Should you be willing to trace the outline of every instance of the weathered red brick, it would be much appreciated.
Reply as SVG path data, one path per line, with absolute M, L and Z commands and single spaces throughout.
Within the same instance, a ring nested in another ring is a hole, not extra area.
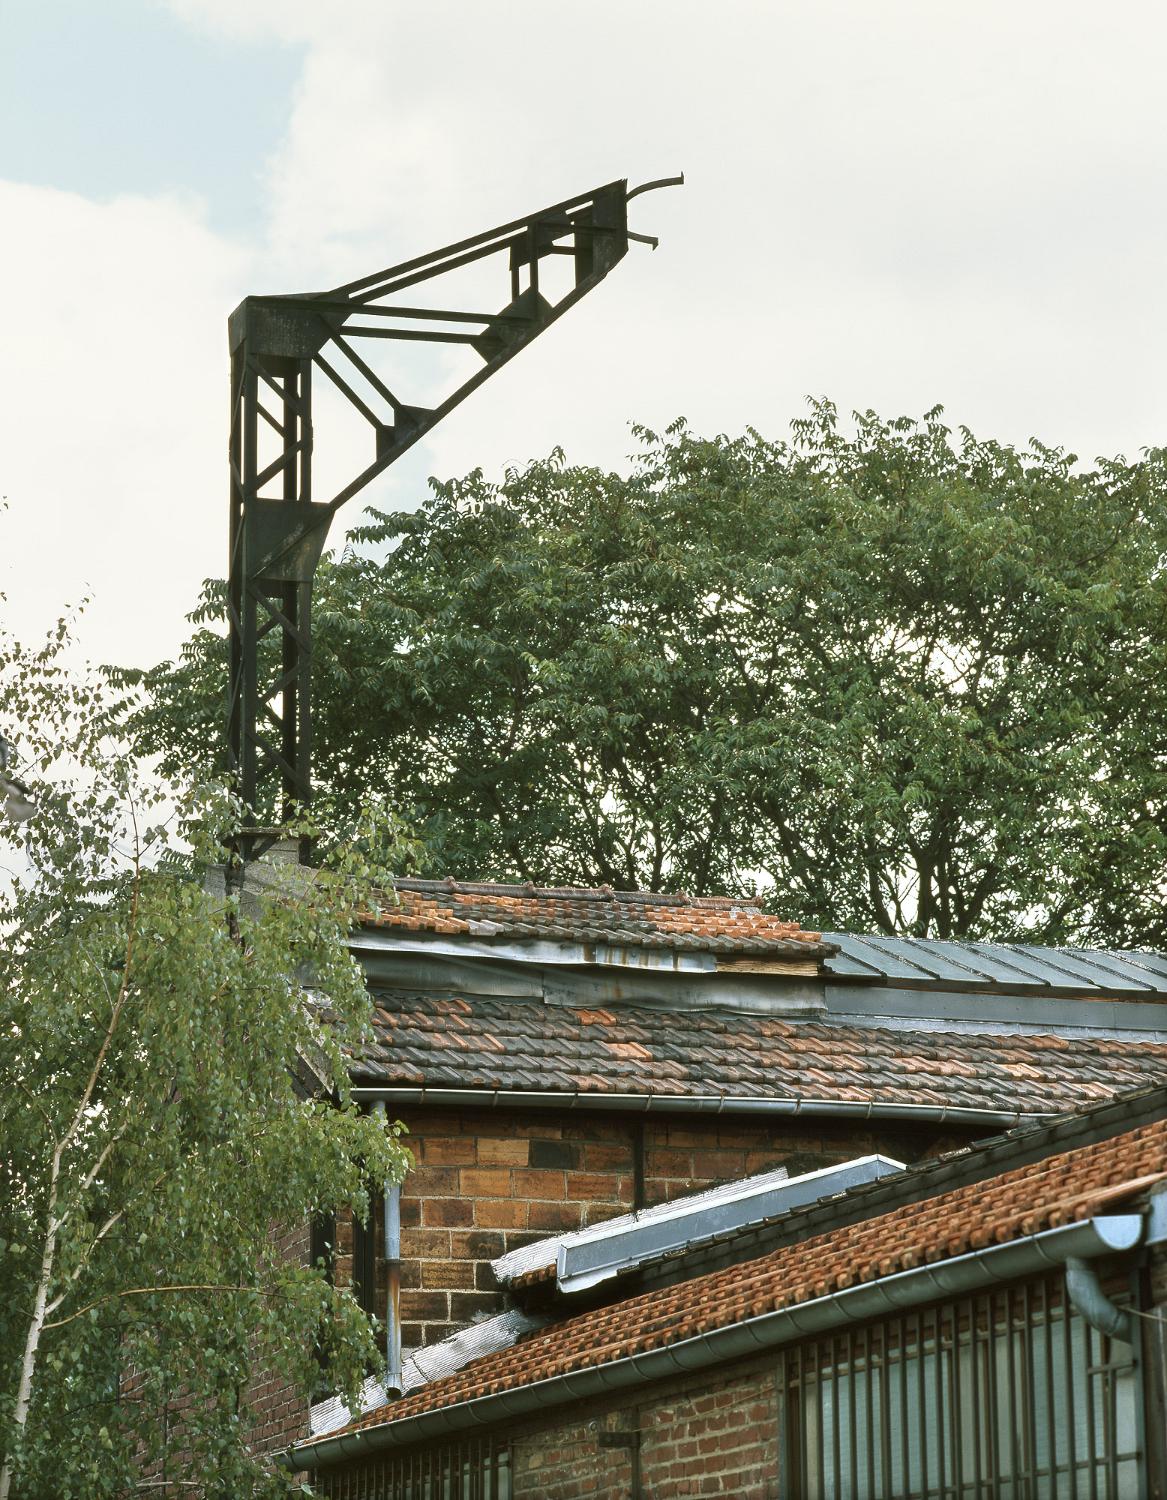
M 515 1169 L 513 1176 L 513 1189 L 516 1196 L 531 1199 L 541 1199 L 545 1200 L 562 1199 L 566 1198 L 565 1179 L 566 1173 L 557 1170 Z
M 473 1203 L 463 1198 L 426 1198 L 422 1204 L 422 1222 L 428 1226 L 466 1227 L 474 1222 Z
M 476 1168 L 462 1168 L 459 1175 L 459 1191 L 465 1197 L 470 1198 L 491 1197 L 504 1198 L 512 1195 L 511 1171 L 504 1167 Z
M 473 1165 L 478 1158 L 478 1145 L 472 1137 L 427 1137 L 420 1142 L 420 1159 L 426 1166 L 435 1165 Z M 411 1187 L 418 1181 L 415 1174 L 410 1181 Z
M 529 1161 L 530 1143 L 524 1136 L 507 1137 L 499 1139 L 483 1136 L 477 1140 L 477 1161 L 481 1165 L 527 1166 Z
M 525 1227 L 528 1221 L 529 1205 L 526 1200 L 518 1199 L 508 1200 L 487 1200 L 476 1205 L 475 1215 L 477 1224 L 485 1228 L 494 1228 L 507 1229 Z

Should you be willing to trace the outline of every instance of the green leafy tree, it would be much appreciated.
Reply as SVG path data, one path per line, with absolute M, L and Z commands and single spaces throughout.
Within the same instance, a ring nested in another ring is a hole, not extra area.
M 120 1496 L 157 1489 L 238 1496 L 284 1493 L 289 1484 L 250 1454 L 248 1394 L 258 1372 L 277 1371 L 307 1393 L 321 1379 L 316 1350 L 328 1351 L 331 1381 L 351 1395 L 377 1354 L 372 1329 L 349 1295 L 281 1251 L 279 1231 L 349 1206 L 365 1211 L 367 1181 L 402 1174 L 408 1156 L 393 1130 L 358 1112 L 348 1094 L 343 1048 L 361 1034 L 369 1000 L 344 938 L 375 873 L 360 852 L 310 881 L 244 902 L 189 876 L 190 859 L 167 857 L 162 807 L 122 748 L 108 738 L 107 688 L 72 676 L 62 662 L 63 635 L 33 653 L 0 635 L 0 726 L 16 748 L 38 812 L 18 828 L 0 814 L 0 838 L 7 846 L 0 902 L 0 1500 Z M 216 858 L 214 806 L 195 798 L 183 817 L 196 862 Z
M 424 835 L 434 873 L 704 891 L 759 889 L 775 907 L 812 925 L 891 933 L 1135 944 L 1162 942 L 1167 789 L 1167 578 L 1167 486 L 1162 452 L 1082 469 L 1072 454 L 1033 443 L 1027 452 L 947 429 L 937 408 L 918 422 L 859 415 L 848 433 L 828 402 L 815 403 L 786 442 L 641 431 L 642 452 L 627 475 L 567 465 L 558 453 L 492 485 L 480 473 L 439 485 L 416 514 L 375 515 L 352 550 L 324 564 L 316 600 L 316 771 L 332 797 L 357 798 L 369 787 L 391 788 Z M 183 659 L 147 672 L 135 728 L 145 746 L 177 766 L 213 744 L 225 677 L 220 585 L 209 586 Z

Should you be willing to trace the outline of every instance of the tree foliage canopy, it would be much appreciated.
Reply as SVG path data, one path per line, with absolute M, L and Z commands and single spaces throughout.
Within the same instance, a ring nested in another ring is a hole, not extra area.
M 491 484 L 480 472 L 440 485 L 415 514 L 374 514 L 353 548 L 322 566 L 315 615 L 316 777 L 339 805 L 387 788 L 424 838 L 435 874 L 703 891 L 759 889 L 776 908 L 811 925 L 927 935 L 1161 944 L 1167 815 L 1167 479 L 1162 452 L 1081 471 L 1073 455 L 1034 443 L 1027 452 L 945 428 L 938 408 L 919 422 L 864 415 L 846 432 L 829 402 L 815 403 L 786 442 L 638 430 L 643 450 L 627 476 L 567 465 L 559 453 Z M 175 764 L 196 759 L 216 743 L 224 675 L 220 586 L 210 585 L 183 659 L 148 673 L 135 727 L 143 745 Z
M 391 1133 L 351 1104 L 341 1047 L 363 1026 L 369 1000 L 344 938 L 370 875 L 359 855 L 301 891 L 243 908 L 165 859 L 160 807 L 118 745 L 109 742 L 105 693 L 63 669 L 58 641 L 33 654 L 0 636 L 0 706 L 39 808 L 19 830 L 3 824 L 6 874 L 0 895 L 0 1495 L 26 1499 L 128 1495 L 151 1473 L 209 1494 L 260 1495 L 287 1489 L 248 1455 L 249 1396 L 256 1371 L 277 1371 L 307 1392 L 321 1378 L 314 1350 L 329 1349 L 332 1380 L 352 1393 L 376 1352 L 368 1322 L 347 1293 L 331 1287 L 323 1271 L 283 1258 L 275 1231 L 350 1205 L 365 1209 L 367 1181 L 402 1173 L 407 1155 Z M 200 799 L 190 831 L 206 856 L 207 804 Z M 329 996 L 334 1024 L 320 1025 L 318 994 Z

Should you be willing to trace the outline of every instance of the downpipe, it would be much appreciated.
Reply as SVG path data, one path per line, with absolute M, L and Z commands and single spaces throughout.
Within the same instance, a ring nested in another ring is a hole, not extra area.
M 1115 1340 L 1131 1345 L 1135 1342 L 1134 1317 L 1129 1309 L 1120 1308 L 1107 1297 L 1101 1286 L 1097 1271 L 1091 1262 L 1079 1256 L 1067 1256 L 1065 1262 L 1065 1280 L 1067 1295 L 1071 1304 L 1093 1328 Z
M 384 1385 L 386 1396 L 400 1397 L 403 1392 L 401 1319 L 400 1314 L 401 1273 L 401 1185 L 387 1178 L 383 1186 L 384 1259 L 386 1268 L 386 1376 Z M 373 1111 L 384 1123 L 388 1120 L 385 1100 L 374 1101 Z

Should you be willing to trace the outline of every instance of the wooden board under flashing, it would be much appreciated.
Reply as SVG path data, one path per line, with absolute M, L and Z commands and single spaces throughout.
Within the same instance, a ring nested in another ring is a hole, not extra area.
M 794 977 L 819 977 L 820 965 L 814 959 L 793 959 L 748 957 L 744 958 L 717 958 L 717 971 L 743 974 L 780 975 Z

